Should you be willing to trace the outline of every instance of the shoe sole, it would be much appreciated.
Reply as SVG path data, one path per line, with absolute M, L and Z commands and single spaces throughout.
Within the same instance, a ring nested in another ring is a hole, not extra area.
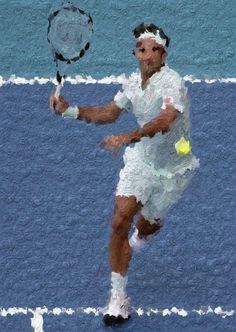
M 103 322 L 108 326 L 119 325 L 130 319 L 131 316 L 130 315 L 126 318 L 122 317 L 121 315 L 117 316 L 118 317 L 111 315 L 107 314 L 103 316 Z

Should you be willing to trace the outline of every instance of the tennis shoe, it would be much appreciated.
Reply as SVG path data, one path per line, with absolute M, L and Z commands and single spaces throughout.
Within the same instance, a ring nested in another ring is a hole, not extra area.
M 137 252 L 138 252 L 145 247 L 145 246 L 154 236 L 154 234 L 146 236 L 145 238 L 139 238 L 138 234 L 138 230 L 139 229 L 135 228 L 134 232 L 130 238 L 129 240 L 129 244 L 132 249 Z
M 118 292 L 114 290 L 111 290 L 111 294 L 110 299 L 108 305 L 105 310 L 103 318 L 104 323 L 108 326 L 116 325 L 120 324 L 124 322 L 130 318 L 130 306 L 129 301 L 126 295 L 126 293 L 122 292 Z

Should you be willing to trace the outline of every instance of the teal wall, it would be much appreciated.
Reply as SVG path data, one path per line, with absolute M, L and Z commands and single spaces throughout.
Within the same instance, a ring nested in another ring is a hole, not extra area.
M 134 39 L 132 35 L 132 29 L 142 21 L 155 23 L 163 27 L 165 32 L 171 37 L 171 41 L 168 64 L 183 75 L 194 75 L 201 78 L 235 77 L 236 67 L 236 59 L 235 52 L 236 38 L 235 25 L 236 1 L 232 0 L 176 0 L 136 0 L 117 1 L 111 0 L 75 0 L 74 3 L 91 14 L 93 18 L 95 31 L 92 41 L 92 47 L 85 57 L 70 69 L 70 74 L 81 74 L 90 75 L 95 78 L 101 78 L 111 74 L 118 75 L 124 73 L 129 74 L 137 68 L 137 64 L 131 53 L 134 45 Z M 62 1 L 50 0 L 30 1 L 0 0 L 0 75 L 7 79 L 12 74 L 29 78 L 36 76 L 44 77 L 55 76 L 55 67 L 46 41 L 47 21 L 48 14 L 59 7 Z

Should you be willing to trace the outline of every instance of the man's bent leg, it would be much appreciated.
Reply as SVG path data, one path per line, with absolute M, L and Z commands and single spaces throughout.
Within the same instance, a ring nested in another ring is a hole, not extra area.
M 142 249 L 145 245 L 149 239 L 156 235 L 160 230 L 163 225 L 160 219 L 155 219 L 155 223 L 151 223 L 140 214 L 139 219 L 136 225 L 135 230 L 131 237 L 129 241 L 130 246 L 133 250 L 138 251 Z
M 126 197 L 124 196 L 117 196 L 116 199 L 115 209 L 112 226 L 112 233 L 110 243 L 110 258 L 111 270 L 124 276 L 128 269 L 129 262 L 131 258 L 131 251 L 128 239 L 128 235 L 134 215 L 137 214 L 141 207 L 141 203 L 138 203 L 135 196 Z
M 163 227 L 163 223 L 162 223 L 160 218 L 156 219 L 155 218 L 155 223 L 151 223 L 147 220 L 140 214 L 139 220 L 138 221 L 136 225 L 136 227 L 138 230 L 138 235 L 140 239 L 145 238 L 150 235 L 153 235 L 159 233 L 161 228 Z

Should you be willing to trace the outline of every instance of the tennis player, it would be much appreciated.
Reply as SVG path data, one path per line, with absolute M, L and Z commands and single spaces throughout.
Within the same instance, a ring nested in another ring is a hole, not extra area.
M 123 145 L 127 146 L 123 157 L 124 165 L 120 172 L 116 193 L 116 197 L 110 244 L 111 288 L 111 293 L 108 305 L 104 311 L 104 321 L 107 325 L 111 325 L 123 322 L 130 317 L 130 307 L 126 291 L 128 265 L 132 255 L 132 250 L 139 249 L 153 236 L 159 232 L 166 214 L 171 205 L 179 199 L 193 176 L 195 170 L 199 165 L 198 159 L 193 155 L 189 141 L 190 140 L 187 90 L 181 77 L 165 64 L 169 39 L 161 28 L 153 24 L 147 24 L 141 23 L 133 32 L 136 39 L 136 49 L 132 52 L 139 62 L 140 72 L 131 76 L 124 85 L 123 90 L 117 93 L 113 102 L 107 105 L 99 106 L 71 107 L 68 102 L 61 97 L 57 100 L 52 96 L 49 105 L 65 118 L 72 118 L 102 124 L 114 122 L 125 111 L 132 112 L 137 119 L 139 128 L 130 132 L 104 137 L 103 147 L 110 150 L 117 155 Z M 139 215 L 135 230 L 130 239 L 128 237 L 134 215 Z

